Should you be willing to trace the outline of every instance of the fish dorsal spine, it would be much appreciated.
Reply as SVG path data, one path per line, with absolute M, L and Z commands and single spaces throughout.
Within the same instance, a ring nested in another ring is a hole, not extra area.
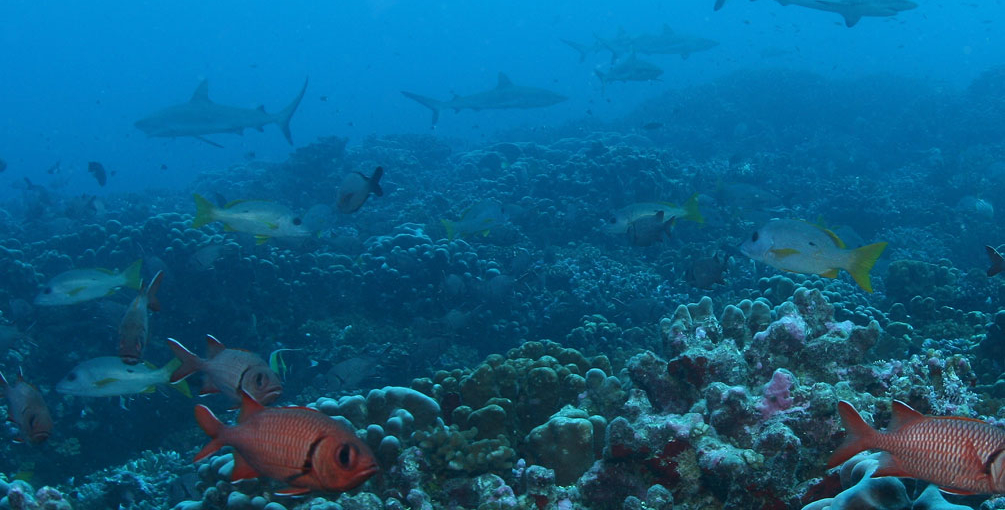
M 891 431 L 896 431 L 919 421 L 923 421 L 926 417 L 903 402 L 895 399 L 892 404 L 892 417 L 889 429 Z

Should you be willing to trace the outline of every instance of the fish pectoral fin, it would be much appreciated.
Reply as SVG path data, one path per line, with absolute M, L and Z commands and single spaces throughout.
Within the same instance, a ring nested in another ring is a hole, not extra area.
M 289 496 L 299 496 L 308 494 L 311 490 L 309 488 L 299 487 L 291 487 L 275 492 L 276 495 Z
M 82 287 L 77 287 L 68 291 L 67 294 L 71 296 L 74 296 L 85 290 L 87 288 L 84 286 L 80 286 Z
M 235 481 L 260 477 L 261 475 L 251 466 L 247 462 L 240 454 L 234 454 L 234 466 L 231 477 L 232 481 Z
M 889 476 L 896 477 L 912 477 L 912 475 L 907 472 L 900 466 L 895 457 L 888 453 L 884 453 L 880 455 L 879 466 L 871 476 L 872 478 Z
M 977 494 L 977 493 L 960 489 L 949 487 L 944 487 L 940 486 L 939 489 L 941 491 L 950 494 L 964 496 L 969 496 Z
M 154 386 L 150 386 L 141 391 L 141 393 L 147 394 L 156 392 L 156 387 Z
M 800 253 L 799 250 L 792 248 L 777 248 L 769 250 L 769 253 L 780 259 L 783 258 Z
M 119 380 L 116 378 L 106 378 L 96 381 L 95 380 L 94 386 L 100 388 L 116 382 Z
M 839 270 L 835 268 L 826 271 L 822 273 L 820 273 L 820 276 L 822 276 L 826 278 L 835 279 L 838 277 Z
M 256 235 L 255 237 L 256 243 L 256 245 L 261 245 L 267 243 L 269 239 L 269 236 L 261 235 Z

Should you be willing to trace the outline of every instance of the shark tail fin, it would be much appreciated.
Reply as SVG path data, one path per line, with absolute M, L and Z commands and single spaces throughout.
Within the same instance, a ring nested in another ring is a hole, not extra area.
M 292 135 L 290 129 L 290 123 L 291 119 L 298 107 L 306 91 L 309 79 L 306 79 L 299 94 L 293 99 L 289 105 L 275 115 L 275 121 L 290 145 L 293 145 Z
M 586 44 L 580 43 L 566 39 L 561 39 L 561 41 L 576 51 L 579 55 L 579 63 L 583 63 L 585 61 L 590 49 Z
M 214 221 L 216 209 L 215 205 L 207 199 L 194 192 L 193 196 L 196 207 L 196 214 L 192 222 L 192 228 L 199 228 Z
M 853 278 L 856 283 L 864 290 L 869 293 L 873 292 L 869 273 L 872 268 L 886 247 L 887 242 L 880 242 L 858 248 L 852 251 L 852 256 L 850 266 L 846 268 Z
M 432 124 L 434 125 L 437 123 L 440 110 L 444 107 L 444 102 L 424 96 L 404 91 L 401 93 L 406 97 L 415 101 L 432 110 Z

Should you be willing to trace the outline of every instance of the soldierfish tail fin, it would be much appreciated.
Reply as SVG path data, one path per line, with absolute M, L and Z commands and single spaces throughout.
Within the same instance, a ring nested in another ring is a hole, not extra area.
M 699 209 L 698 198 L 698 193 L 695 193 L 683 204 L 684 214 L 681 218 L 699 223 L 704 223 L 705 221 Z
M 192 222 L 192 228 L 199 228 L 214 221 L 217 209 L 215 205 L 211 202 L 197 193 L 193 193 L 193 197 L 196 207 L 196 214 Z
M 990 246 L 985 246 L 990 262 L 990 267 L 987 271 L 987 276 L 992 277 L 1001 272 L 1005 267 L 1005 260 L 999 252 L 994 248 Z
M 442 219 L 441 222 L 444 227 L 446 231 L 447 239 L 449 240 L 453 240 L 457 233 L 456 228 L 454 223 L 446 219 Z
M 182 362 L 178 359 L 176 357 L 159 369 L 164 374 L 163 379 L 165 381 L 170 381 L 171 376 L 176 370 L 182 366 Z M 192 398 L 192 394 L 189 386 L 185 380 L 181 380 L 169 384 L 173 388 L 188 398 Z
M 828 461 L 827 470 L 843 463 L 858 453 L 871 448 L 874 439 L 879 433 L 865 422 L 860 415 L 849 402 L 841 400 L 838 404 L 838 410 L 842 423 L 846 429 L 847 435 L 842 445 L 837 448 Z
M 888 243 L 884 242 L 880 242 L 858 248 L 852 251 L 849 265 L 846 269 L 851 275 L 857 284 L 864 290 L 869 293 L 873 292 L 869 273 L 876 262 L 881 255 Z
M 438 121 L 439 111 L 444 108 L 444 102 L 424 96 L 404 91 L 401 92 L 404 96 L 413 100 L 432 110 L 432 124 L 435 125 Z
M 124 286 L 137 290 L 141 289 L 142 281 L 141 275 L 142 259 L 138 259 L 123 271 L 122 274 L 125 280 Z
M 197 462 L 215 452 L 224 446 L 223 441 L 218 437 L 224 428 L 223 423 L 217 418 L 209 408 L 203 405 L 197 405 L 194 412 L 196 421 L 198 424 L 212 440 L 197 453 L 192 462 Z
M 309 79 L 306 79 L 299 94 L 293 99 L 289 105 L 275 115 L 275 122 L 280 128 L 284 136 L 290 145 L 294 145 L 292 138 L 290 127 L 290 122 L 301 101 L 305 94 Z
M 156 295 L 164 276 L 164 271 L 158 271 L 146 288 L 145 292 L 147 299 L 147 308 L 151 311 L 160 311 L 161 307 Z
M 202 366 L 202 360 L 197 356 L 186 348 L 176 340 L 169 338 L 167 341 L 169 347 L 181 363 L 171 374 L 168 380 L 171 384 L 177 382 L 200 370 Z

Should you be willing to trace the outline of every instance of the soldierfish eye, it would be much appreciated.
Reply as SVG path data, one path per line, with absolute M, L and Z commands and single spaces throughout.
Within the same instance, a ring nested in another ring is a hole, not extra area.
M 255 378 L 255 384 L 259 387 L 264 387 L 266 383 L 265 377 L 265 373 L 258 373 Z
M 341 467 L 346 469 L 350 468 L 354 459 L 354 446 L 346 444 L 339 449 L 337 453 L 337 460 Z
M 759 235 L 757 231 L 756 231 L 754 232 L 753 233 L 751 239 L 752 242 L 757 242 Z

